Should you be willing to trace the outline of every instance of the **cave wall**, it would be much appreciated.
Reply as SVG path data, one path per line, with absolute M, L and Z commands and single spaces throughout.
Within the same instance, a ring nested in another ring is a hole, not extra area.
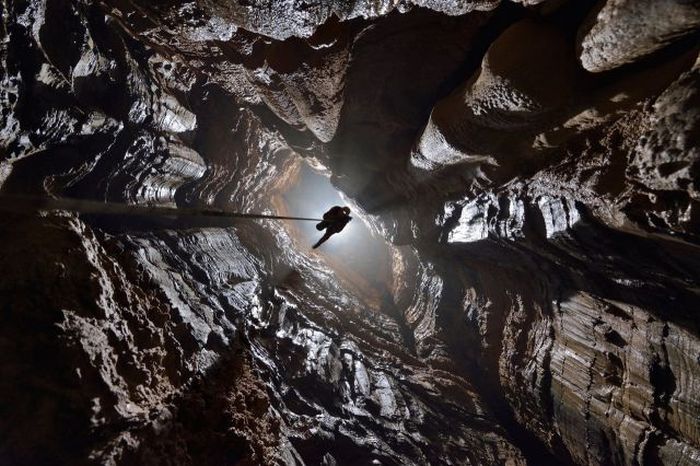
M 700 464 L 698 195 L 698 32 L 700 5 L 681 0 L 521 1 L 284 2 L 28 0 L 2 3 L 0 54 L 0 187 L 3 207 L 0 296 L 0 462 L 11 464 L 559 464 Z M 141 219 L 18 209 L 11 196 L 58 196 L 182 207 L 218 206 L 243 211 L 280 211 L 280 195 L 296 180 L 302 160 L 326 174 L 367 224 L 387 240 L 394 273 L 380 307 L 361 289 L 343 281 L 282 222 L 250 223 L 181 218 Z

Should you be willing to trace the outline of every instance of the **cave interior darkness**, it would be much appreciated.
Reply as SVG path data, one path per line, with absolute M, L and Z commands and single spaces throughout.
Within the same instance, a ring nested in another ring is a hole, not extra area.
M 0 465 L 315 465 L 700 466 L 700 3 L 696 0 L 195 0 L 14 0 L 0 5 Z M 286 217 L 319 217 L 333 205 L 350 206 L 352 222 L 318 249 L 310 248 L 321 235 L 313 221 L 214 216 L 212 210 Z

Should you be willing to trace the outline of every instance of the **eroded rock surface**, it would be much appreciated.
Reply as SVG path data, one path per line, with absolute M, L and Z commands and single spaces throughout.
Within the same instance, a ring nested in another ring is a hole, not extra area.
M 696 1 L 496 1 L 492 0 L 305 2 L 23 0 L 0 5 L 0 240 L 0 464 L 430 464 L 585 465 L 700 464 L 700 308 L 698 47 L 696 42 L 699 7 Z M 357 218 L 386 241 L 381 280 L 371 280 L 327 252 L 312 252 L 296 225 L 282 221 L 234 221 L 178 215 L 155 218 L 23 209 L 20 199 L 59 196 L 133 204 L 290 214 L 284 195 L 299 182 L 305 161 L 323 173 L 344 193 Z
M 580 60 L 583 67 L 589 71 L 598 72 L 612 69 L 642 58 L 687 35 L 695 34 L 700 21 L 697 2 L 682 0 L 643 1 L 627 0 L 602 1 L 596 15 L 590 17 L 581 30 L 580 49 Z

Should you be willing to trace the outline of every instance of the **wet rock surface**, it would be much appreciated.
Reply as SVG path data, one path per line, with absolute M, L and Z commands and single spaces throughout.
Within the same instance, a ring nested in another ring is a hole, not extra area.
M 25 0 L 0 4 L 0 240 L 0 464 L 587 464 L 700 464 L 699 214 L 698 3 L 691 1 L 520 1 L 290 2 Z M 236 221 L 176 215 L 154 218 L 21 210 L 16 196 L 58 196 L 133 204 L 290 214 L 284 195 L 300 182 L 303 162 L 319 170 L 344 194 L 356 217 L 387 243 L 375 277 L 364 276 L 328 251 L 313 252 L 295 225 L 284 221 Z

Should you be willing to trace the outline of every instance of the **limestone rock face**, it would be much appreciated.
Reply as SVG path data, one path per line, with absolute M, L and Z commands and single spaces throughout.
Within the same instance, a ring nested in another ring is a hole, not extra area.
M 579 50 L 581 64 L 587 71 L 598 72 L 609 70 L 642 58 L 656 51 L 675 40 L 693 33 L 700 24 L 700 14 L 697 1 L 677 0 L 646 0 L 642 1 L 630 0 L 608 0 L 601 3 L 602 7 L 584 23 L 580 32 Z
M 283 40 L 293 36 L 300 37 L 310 37 L 318 26 L 326 22 L 333 16 L 345 21 L 361 17 L 366 19 L 386 15 L 394 11 L 405 12 L 414 7 L 422 7 L 450 15 L 459 15 L 478 10 L 491 10 L 499 4 L 501 0 L 410 0 L 406 1 L 384 0 L 377 1 L 359 0 L 304 1 L 300 0 L 274 0 L 265 4 L 228 2 L 224 0 L 205 0 L 200 7 L 206 11 L 212 11 L 236 25 L 250 31 L 274 38 Z
M 700 464 L 700 271 L 699 126 L 698 3 L 693 1 L 501 2 L 496 0 L 410 1 L 145 1 L 24 0 L 0 4 L 0 401 L 0 464 L 164 464 L 609 465 Z M 193 209 L 216 208 L 284 216 L 296 214 L 290 197 L 303 184 L 306 162 L 329 179 L 378 243 L 354 239 L 350 260 L 327 249 L 311 250 L 301 225 L 283 220 L 235 220 L 190 215 Z M 50 196 L 105 202 L 106 210 L 91 214 L 50 209 L 40 202 Z M 167 216 L 112 215 L 107 208 L 115 203 L 173 208 Z
M 699 94 L 697 84 L 700 73 L 700 68 L 697 62 L 692 69 L 685 73 L 656 99 L 645 123 L 647 130 L 643 132 L 631 158 L 628 170 L 630 179 L 644 187 L 645 192 L 676 193 L 676 200 L 666 203 L 663 199 L 651 198 L 654 205 L 651 212 L 645 214 L 637 212 L 638 216 L 646 216 L 663 229 L 686 235 L 697 235 L 697 227 L 699 191 L 697 185 L 700 159 L 698 135 L 700 120 L 698 113 Z
M 510 156 L 515 152 L 526 152 L 537 130 L 550 115 L 567 103 L 572 91 L 573 65 L 564 40 L 558 32 L 547 27 L 525 20 L 510 27 L 489 48 L 477 73 L 465 83 L 464 87 L 436 105 L 410 162 L 419 169 L 433 170 L 463 162 L 499 164 L 499 159 Z M 511 142 L 507 135 L 512 135 Z

